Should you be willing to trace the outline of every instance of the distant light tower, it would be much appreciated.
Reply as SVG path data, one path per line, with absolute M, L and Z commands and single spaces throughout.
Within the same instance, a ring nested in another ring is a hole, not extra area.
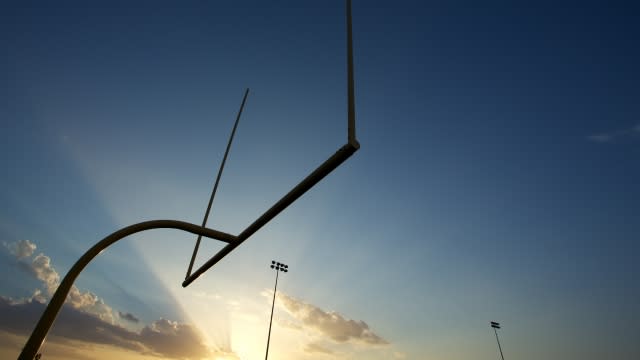
M 277 288 L 278 277 L 279 271 L 288 272 L 288 265 L 278 262 L 272 260 L 271 268 L 276 270 L 276 278 L 275 282 L 273 299 L 272 306 L 271 315 L 268 336 L 265 359 L 266 360 L 268 359 L 269 344 L 273 315 L 275 301 Z
M 494 327 L 494 331 L 498 345 L 500 353 L 502 360 L 504 360 L 504 358 L 501 347 L 498 337 L 497 333 L 497 329 L 499 329 L 501 328 L 499 323 L 491 321 L 490 324 L 493 329 Z

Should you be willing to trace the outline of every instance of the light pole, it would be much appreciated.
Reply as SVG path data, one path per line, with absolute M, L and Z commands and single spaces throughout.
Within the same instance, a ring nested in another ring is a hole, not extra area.
M 265 360 L 269 359 L 268 358 L 269 345 L 271 329 L 273 316 L 274 307 L 276 295 L 277 287 L 278 275 L 280 271 L 288 272 L 288 265 L 279 262 L 273 261 L 269 267 L 276 270 L 276 278 L 275 282 L 273 299 L 272 306 L 270 322 L 266 349 Z
M 499 329 L 501 328 L 499 323 L 491 321 L 490 324 L 494 331 L 498 345 L 500 353 L 502 360 L 504 360 L 504 358 L 499 340 L 497 333 L 497 329 Z

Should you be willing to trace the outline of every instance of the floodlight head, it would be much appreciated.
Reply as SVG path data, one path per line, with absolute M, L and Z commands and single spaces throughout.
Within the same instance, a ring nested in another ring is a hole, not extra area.
M 274 267 L 274 265 L 269 266 L 273 269 Z
M 274 264 L 277 262 L 273 261 L 270 263 Z

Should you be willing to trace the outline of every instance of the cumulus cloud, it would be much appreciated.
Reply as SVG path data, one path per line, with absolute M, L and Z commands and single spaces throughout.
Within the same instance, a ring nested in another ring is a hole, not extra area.
M 38 254 L 29 262 L 29 258 L 33 255 L 37 246 L 26 239 L 12 244 L 5 245 L 10 251 L 19 261 L 18 265 L 43 283 L 46 294 L 42 293 L 40 290 L 36 290 L 37 302 L 46 302 L 46 296 L 52 296 L 56 290 L 60 283 L 60 276 L 52 265 L 50 258 L 42 253 Z M 83 292 L 73 285 L 65 302 L 78 309 L 94 315 L 105 321 L 113 323 L 115 320 L 114 311 L 101 299 L 96 295 L 88 291 Z
M 640 124 L 633 126 L 633 127 L 621 130 L 600 133 L 587 136 L 588 140 L 599 143 L 607 143 L 626 138 L 634 137 L 638 138 L 640 135 Z
M 31 297 L 26 300 L 29 301 L 35 301 L 39 303 L 44 303 L 47 301 L 45 296 L 43 295 L 41 290 L 39 289 L 35 289 Z
M 156 320 L 152 325 L 143 328 L 140 334 L 140 341 L 151 348 L 160 355 L 176 358 L 199 358 L 208 353 L 208 349 L 201 341 L 202 337 L 195 327 L 190 325 L 164 319 Z
M 115 318 L 113 309 L 105 303 L 103 299 L 100 298 L 96 295 L 88 291 L 82 293 L 76 286 L 72 286 L 66 301 L 73 307 L 77 309 L 91 314 L 103 320 L 111 323 L 115 323 Z
M 132 314 L 123 312 L 116 312 L 95 294 L 89 291 L 84 292 L 73 286 L 56 321 L 55 335 L 63 338 L 95 344 L 109 345 L 145 354 L 176 359 L 199 359 L 223 353 L 213 352 L 205 345 L 202 335 L 191 325 L 165 319 L 158 320 L 136 332 L 128 329 L 116 323 L 116 317 L 131 322 L 138 323 L 139 319 Z M 44 290 L 36 289 L 31 297 L 17 300 L 0 296 L 0 330 L 19 335 L 29 335 L 44 310 L 47 297 L 52 295 L 60 284 L 60 276 L 52 265 L 51 259 L 43 254 L 39 254 L 29 261 L 37 247 L 33 243 L 26 241 L 5 245 L 18 260 L 18 265 L 42 282 Z M 226 351 L 225 356 L 232 357 L 233 353 Z
M 306 303 L 282 293 L 278 293 L 279 304 L 293 317 L 302 323 L 306 327 L 313 329 L 337 343 L 343 343 L 352 342 L 371 345 L 385 345 L 389 343 L 386 340 L 374 333 L 364 321 L 351 320 L 336 312 L 324 310 L 311 304 Z
M 50 295 L 54 293 L 58 286 L 60 282 L 60 277 L 56 270 L 51 266 L 51 261 L 49 257 L 41 253 L 34 258 L 31 263 L 29 269 L 36 278 L 44 283 L 46 289 Z
M 120 311 L 116 312 L 95 294 L 89 291 L 82 291 L 73 285 L 56 321 L 55 335 L 62 338 L 97 344 L 109 345 L 145 354 L 176 359 L 200 359 L 211 356 L 222 355 L 232 359 L 235 355 L 230 351 L 212 351 L 205 344 L 202 336 L 194 326 L 184 323 L 163 319 L 158 320 L 136 332 L 117 324 L 116 319 L 122 319 L 137 324 L 140 320 L 130 313 Z M 60 284 L 60 276 L 53 266 L 49 257 L 43 254 L 33 255 L 37 246 L 26 239 L 19 242 L 4 245 L 18 261 L 17 265 L 42 282 L 44 290 L 36 289 L 30 297 L 17 300 L 0 296 L 0 329 L 14 334 L 29 335 L 43 311 L 48 297 L 52 295 Z
M 30 257 L 36 249 L 36 245 L 28 240 L 21 240 L 10 244 L 4 243 L 3 244 L 9 251 L 12 255 L 19 259 Z

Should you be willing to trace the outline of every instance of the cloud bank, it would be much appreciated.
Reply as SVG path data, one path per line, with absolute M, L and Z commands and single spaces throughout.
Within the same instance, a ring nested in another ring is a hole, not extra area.
M 291 316 L 299 321 L 306 327 L 314 330 L 326 337 L 337 343 L 354 343 L 370 345 L 387 345 L 389 342 L 373 332 L 365 322 L 360 320 L 358 321 L 346 318 L 342 315 L 333 311 L 326 311 L 314 305 L 306 303 L 282 293 L 278 293 L 278 297 L 279 303 Z M 310 350 L 314 350 L 319 351 L 320 349 L 310 344 Z
M 131 331 L 121 326 L 109 323 L 91 314 L 82 311 L 67 304 L 61 311 L 55 324 L 54 336 L 95 344 L 110 345 L 145 354 L 178 359 L 200 359 L 211 355 L 209 349 L 203 344 L 201 334 L 192 326 L 164 319 L 160 319 L 145 327 L 139 332 Z M 0 329 L 14 334 L 26 336 L 30 334 L 37 321 L 44 310 L 45 304 L 30 300 L 20 301 L 0 296 L 0 316 L 3 320 L 0 324 Z
M 18 261 L 18 266 L 43 283 L 44 289 L 44 294 L 40 289 L 36 289 L 32 299 L 40 302 L 44 302 L 53 295 L 60 283 L 60 276 L 52 265 L 50 258 L 42 253 L 38 254 L 29 261 L 35 252 L 37 246 L 28 240 L 24 240 L 10 244 L 5 244 L 11 254 L 15 256 Z M 111 323 L 115 322 L 114 311 L 101 299 L 95 294 L 88 291 L 82 292 L 75 285 L 73 285 L 65 302 L 74 308 L 94 315 L 103 320 Z
M 54 336 L 96 344 L 110 345 L 144 354 L 176 359 L 199 359 L 215 355 L 203 342 L 203 337 L 196 328 L 191 325 L 161 318 L 149 325 L 144 326 L 139 332 L 129 330 L 117 323 L 116 319 L 121 319 L 138 324 L 139 320 L 133 313 L 116 312 L 96 295 L 88 291 L 84 292 L 73 286 L 54 325 Z M 43 283 L 43 289 L 36 289 L 31 297 L 17 300 L 8 297 L 0 296 L 0 330 L 13 334 L 26 336 L 30 334 L 45 308 L 45 302 L 55 291 L 60 283 L 60 276 L 51 264 L 51 259 L 42 253 L 34 256 L 36 245 L 26 239 L 12 244 L 3 244 L 18 261 L 17 265 Z

